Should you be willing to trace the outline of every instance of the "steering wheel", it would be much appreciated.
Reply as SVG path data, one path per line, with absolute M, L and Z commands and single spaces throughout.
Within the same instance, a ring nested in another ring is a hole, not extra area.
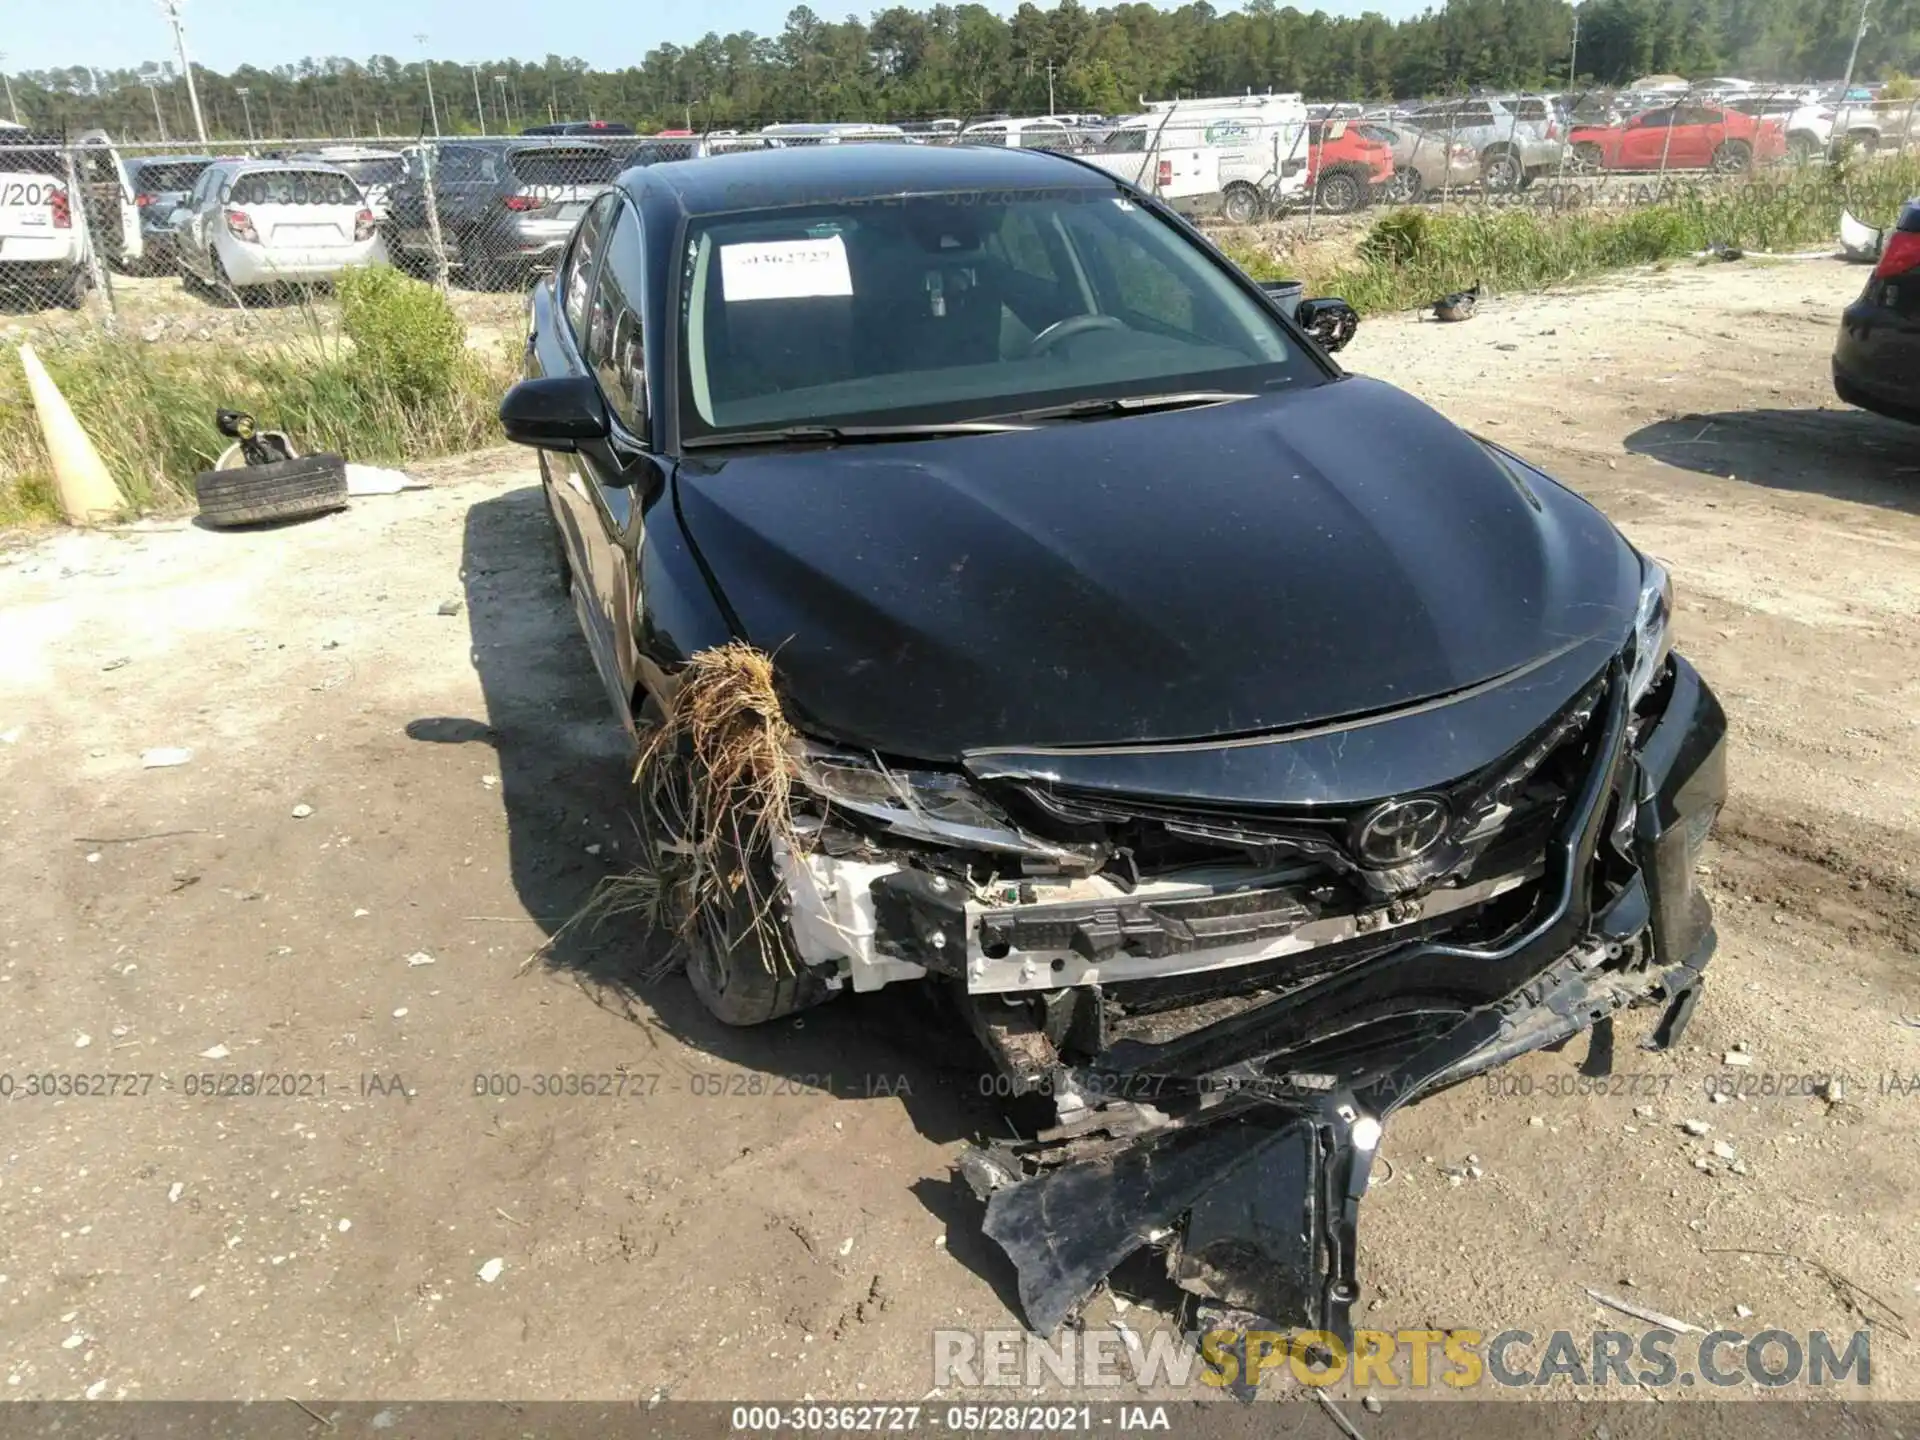
M 1127 328 L 1124 322 L 1112 315 L 1095 313 L 1073 316 L 1054 323 L 1035 335 L 1027 344 L 1027 353 L 1031 358 L 1046 354 L 1060 343 L 1075 336 L 1097 330 Z

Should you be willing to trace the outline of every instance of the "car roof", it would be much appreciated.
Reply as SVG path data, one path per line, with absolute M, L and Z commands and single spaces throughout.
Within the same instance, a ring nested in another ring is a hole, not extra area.
M 1061 189 L 1111 190 L 1117 183 L 1111 175 L 1046 151 L 999 147 L 928 147 L 854 143 L 845 145 L 747 150 L 629 171 L 622 181 L 630 191 L 641 185 L 669 189 L 689 215 L 715 214 L 831 200 L 864 201 L 910 194 L 933 194 L 980 189 Z

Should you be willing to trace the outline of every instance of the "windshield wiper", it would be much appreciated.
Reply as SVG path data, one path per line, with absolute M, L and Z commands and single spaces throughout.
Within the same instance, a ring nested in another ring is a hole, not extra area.
M 1068 420 L 1086 418 L 1097 418 L 1199 407 L 1257 398 L 1253 393 L 1210 390 L 1199 390 L 1135 396 L 1098 397 L 1010 413 L 1007 418 L 1025 421 Z
M 976 421 L 928 424 L 871 425 L 804 425 L 754 431 L 740 431 L 688 438 L 683 443 L 684 448 L 794 444 L 836 444 L 936 438 L 1003 433 L 1028 430 L 1032 426 L 1008 421 Z

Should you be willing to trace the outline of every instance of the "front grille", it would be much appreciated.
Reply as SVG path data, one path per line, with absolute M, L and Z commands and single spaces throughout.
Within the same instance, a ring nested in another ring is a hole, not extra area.
M 1119 795 L 1033 781 L 1017 786 L 1019 804 L 1042 828 L 1084 839 L 1098 835 L 1123 851 L 1143 875 L 1182 865 L 1237 859 L 1264 865 L 1287 857 L 1313 861 L 1369 894 L 1403 894 L 1449 875 L 1465 878 L 1502 873 L 1537 858 L 1591 764 L 1596 712 L 1605 684 L 1598 679 L 1553 718 L 1493 765 L 1430 792 L 1447 800 L 1454 819 L 1445 843 L 1435 847 L 1430 861 L 1385 872 L 1366 863 L 1354 847 L 1361 822 L 1380 802 L 1327 810 L 1250 802 L 1229 804 L 1143 795 Z

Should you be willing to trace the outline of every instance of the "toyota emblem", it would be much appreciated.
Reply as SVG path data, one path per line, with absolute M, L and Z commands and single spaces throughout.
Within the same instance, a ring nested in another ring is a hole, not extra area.
M 1449 807 L 1442 799 L 1422 796 L 1387 803 L 1374 810 L 1359 827 L 1356 849 L 1362 862 L 1372 867 L 1391 868 L 1410 863 L 1428 852 L 1445 837 L 1450 819 Z

